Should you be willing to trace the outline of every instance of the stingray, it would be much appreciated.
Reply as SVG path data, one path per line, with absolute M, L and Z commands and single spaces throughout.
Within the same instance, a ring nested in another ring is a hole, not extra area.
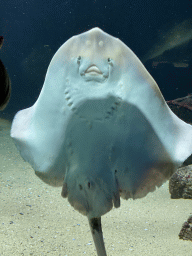
M 31 164 L 37 176 L 49 185 L 62 187 L 61 195 L 68 200 L 73 207 L 88 218 L 98 256 L 106 255 L 101 226 L 101 217 L 112 209 L 120 207 L 120 197 L 124 199 L 134 198 L 132 199 L 142 198 L 163 184 L 192 152 L 192 127 L 181 120 L 169 109 L 156 83 L 134 53 L 121 41 L 98 28 L 94 28 L 71 38 L 60 47 L 53 57 L 48 68 L 43 87 L 37 100 L 32 107 L 19 111 L 16 115 L 12 124 L 11 135 L 22 157 Z

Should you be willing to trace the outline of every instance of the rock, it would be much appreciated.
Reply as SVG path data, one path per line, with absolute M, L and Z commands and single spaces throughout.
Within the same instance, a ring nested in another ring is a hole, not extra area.
M 169 181 L 169 190 L 172 199 L 184 198 L 185 199 L 192 199 L 192 165 L 190 165 L 178 169 L 176 173 L 173 174 Z
M 3 63 L 0 59 L 0 111 L 4 110 L 4 109 L 8 103 L 10 98 L 11 92 L 11 82 L 9 76 L 5 67 L 3 64 Z M 3 36 L 0 36 L 0 48 L 2 47 L 3 43 Z
M 181 98 L 180 98 L 173 100 L 167 101 L 167 103 L 173 112 L 181 119 L 186 122 L 191 124 L 192 122 L 192 94 L 189 94 L 188 96 Z
M 192 242 L 192 215 L 190 215 L 186 223 L 185 221 L 184 223 L 181 230 L 179 234 L 179 238 L 185 240 L 191 240 Z

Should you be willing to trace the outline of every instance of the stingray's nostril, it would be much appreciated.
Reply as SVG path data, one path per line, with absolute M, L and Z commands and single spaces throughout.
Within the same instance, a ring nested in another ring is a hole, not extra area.
M 83 188 L 81 184 L 79 184 L 79 189 L 82 190 Z

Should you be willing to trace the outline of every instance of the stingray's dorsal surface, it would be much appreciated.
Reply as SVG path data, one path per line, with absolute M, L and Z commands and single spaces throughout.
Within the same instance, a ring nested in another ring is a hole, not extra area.
M 86 32 L 71 38 L 61 46 L 54 56 L 49 66 L 41 93 L 35 104 L 30 108 L 18 112 L 13 122 L 11 134 L 23 158 L 31 164 L 39 177 L 50 185 L 59 186 L 63 185 L 63 196 L 68 198 L 71 204 L 82 213 L 90 217 L 97 217 L 103 215 L 115 205 L 117 208 L 120 204 L 120 196 L 126 199 L 143 197 L 149 192 L 154 190 L 156 186 L 160 186 L 192 152 L 192 128 L 174 115 L 167 105 L 157 85 L 135 54 L 122 42 L 96 27 Z

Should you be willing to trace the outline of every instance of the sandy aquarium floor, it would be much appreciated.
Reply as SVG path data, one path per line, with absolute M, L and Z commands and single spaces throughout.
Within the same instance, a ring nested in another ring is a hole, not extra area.
M 95 249 L 88 223 L 87 218 L 74 210 L 69 204 L 67 200 L 61 197 L 61 188 L 56 188 L 49 186 L 44 183 L 35 175 L 33 170 L 28 163 L 24 162 L 17 151 L 15 146 L 9 135 L 10 129 L 10 122 L 1 119 L 0 122 L 0 229 L 0 255 L 10 256 L 11 255 L 58 255 L 66 256 L 83 255 L 96 255 Z M 176 200 L 170 199 L 167 182 L 159 189 L 142 199 L 136 200 L 121 200 L 121 207 L 110 212 L 102 217 L 102 224 L 106 249 L 109 256 L 138 256 L 192 256 L 192 242 L 180 240 L 178 235 L 182 225 L 192 211 L 192 201 L 180 199 Z

